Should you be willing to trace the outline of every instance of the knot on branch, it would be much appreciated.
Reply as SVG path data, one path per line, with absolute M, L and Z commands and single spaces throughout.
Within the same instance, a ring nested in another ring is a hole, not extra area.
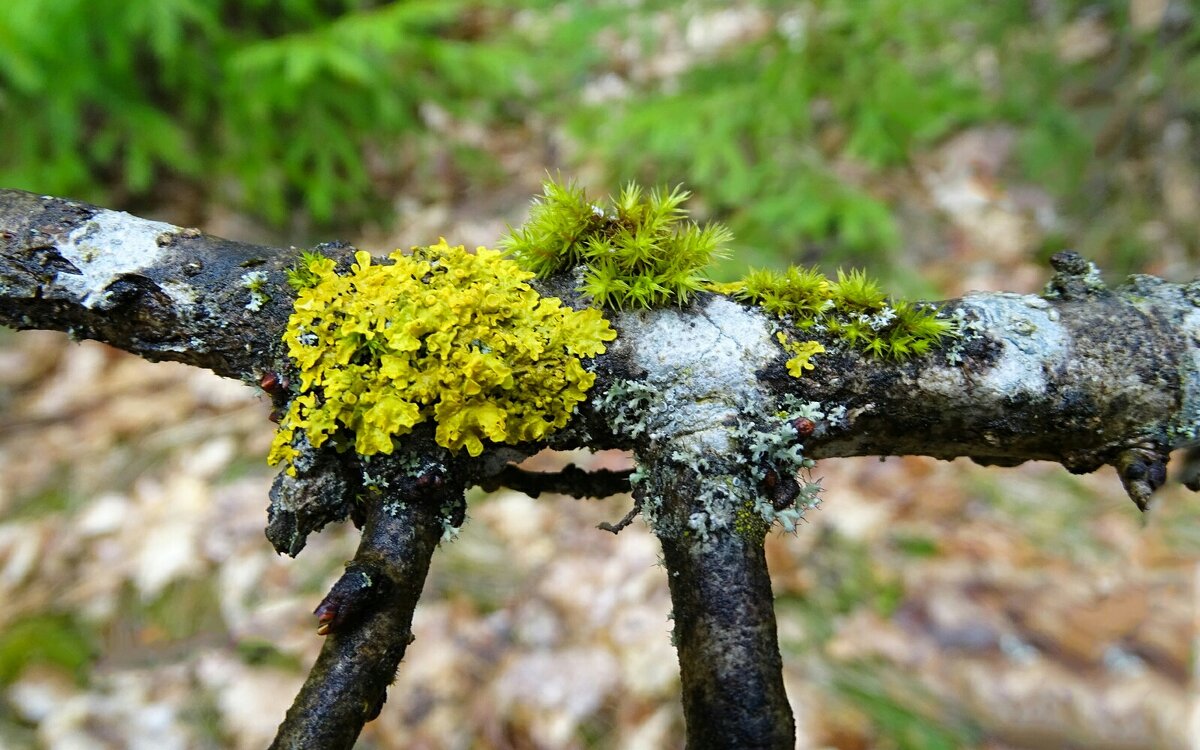
M 353 483 L 349 480 L 348 468 L 333 451 L 313 451 L 306 452 L 312 459 L 303 464 L 305 470 L 294 475 L 282 471 L 276 478 L 269 493 L 268 522 L 265 533 L 277 552 L 294 557 L 303 549 L 309 534 L 318 531 L 328 524 L 344 520 L 350 515 Z
M 318 619 L 317 635 L 325 635 L 338 630 L 354 622 L 373 607 L 377 602 L 391 590 L 393 583 L 383 570 L 376 565 L 356 560 L 347 564 L 345 571 L 314 611 Z
M 1066 300 L 1081 299 L 1104 290 L 1105 286 L 1098 268 L 1095 264 L 1074 251 L 1062 251 L 1051 256 L 1050 263 L 1055 272 L 1046 286 L 1045 293 L 1047 297 L 1056 297 Z
M 1168 454 L 1162 448 L 1142 446 L 1129 449 L 1119 454 L 1114 464 L 1127 494 L 1142 512 L 1148 509 L 1151 495 L 1166 482 Z

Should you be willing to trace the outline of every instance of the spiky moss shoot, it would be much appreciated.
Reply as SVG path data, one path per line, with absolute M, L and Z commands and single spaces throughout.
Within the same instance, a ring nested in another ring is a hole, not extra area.
M 696 293 L 707 288 L 706 268 L 713 259 L 721 256 L 732 235 L 723 225 L 711 224 L 701 227 L 688 220 L 682 205 L 691 194 L 681 188 L 645 190 L 631 183 L 605 205 L 591 201 L 575 183 L 561 184 L 551 179 L 543 184 L 543 195 L 535 200 L 526 224 L 510 231 L 500 244 L 524 268 L 542 277 L 580 265 L 585 268 L 580 291 L 587 293 L 598 306 L 614 309 L 635 309 L 687 304 Z
M 595 380 L 580 360 L 603 352 L 616 333 L 597 309 L 573 311 L 553 297 L 542 297 L 525 282 L 534 275 L 495 251 L 479 247 L 474 254 L 442 242 L 388 255 L 391 264 L 373 264 L 368 253 L 359 251 L 348 275 L 337 274 L 333 259 L 306 254 L 288 279 L 299 291 L 283 340 L 299 373 L 299 392 L 289 405 L 269 454 L 269 463 L 292 463 L 304 438 L 316 449 L 326 444 L 366 456 L 393 452 L 394 440 L 431 416 L 437 423 L 435 441 L 453 452 L 465 448 L 472 457 L 482 453 L 485 439 L 502 444 L 537 440 L 564 426 Z
M 318 252 L 310 250 L 302 250 L 300 259 L 295 266 L 287 270 L 287 282 L 297 292 L 317 285 L 320 280 L 318 273 L 312 269 L 324 267 L 320 262 L 326 260 L 325 256 Z
M 826 333 L 878 358 L 900 360 L 925 354 L 944 337 L 954 335 L 955 326 L 952 321 L 938 318 L 936 306 L 889 300 L 878 284 L 859 270 L 848 272 L 838 270 L 836 282 L 813 268 L 791 267 L 785 271 L 753 270 L 740 282 L 722 285 L 720 291 L 762 307 L 764 311 L 783 319 L 799 329 Z M 809 359 L 825 349 L 815 341 L 798 342 L 788 335 L 779 341 L 793 358 L 788 362 L 789 373 L 796 377 L 812 367 Z

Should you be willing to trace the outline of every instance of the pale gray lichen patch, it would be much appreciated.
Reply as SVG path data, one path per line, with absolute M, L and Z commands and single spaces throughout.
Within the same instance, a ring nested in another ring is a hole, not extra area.
M 121 277 L 141 272 L 158 264 L 167 252 L 157 240 L 164 233 L 177 230 L 170 224 L 137 218 L 123 212 L 99 211 L 87 222 L 74 230 L 56 247 L 62 258 L 72 264 L 77 272 L 59 271 L 53 280 L 56 286 L 77 299 L 86 308 L 105 309 L 110 301 L 105 291 Z M 167 286 L 163 291 L 180 304 L 190 304 L 195 297 L 176 286 Z
M 986 390 L 1018 399 L 1025 397 L 1041 397 L 1047 387 L 1047 366 L 1062 362 L 1069 353 L 1070 335 L 1050 306 L 1032 295 L 977 293 L 964 296 L 959 307 L 972 321 L 973 332 L 988 337 L 1004 350 L 995 360 L 995 366 L 969 375 L 956 366 L 932 367 L 923 372 L 921 387 L 926 390 L 948 396 L 954 396 L 967 392 L 967 387 Z
M 780 411 L 771 394 L 760 385 L 756 374 L 781 354 L 765 315 L 717 296 L 690 309 L 628 315 L 613 353 L 627 356 L 639 380 L 615 380 L 597 402 L 612 427 L 638 444 L 638 468 L 631 478 L 644 518 L 659 534 L 686 535 L 700 545 L 714 543 L 713 533 L 740 533 L 753 537 L 774 524 L 793 532 L 805 510 L 817 504 L 818 484 L 798 476 L 813 464 L 803 457 L 800 437 L 789 420 L 796 416 Z M 664 477 L 678 473 L 696 477 L 697 490 L 673 501 L 687 503 L 687 509 L 668 512 L 663 499 L 672 494 Z
M 747 409 L 765 408 L 765 396 L 754 374 L 778 355 L 778 345 L 771 339 L 766 318 L 761 314 L 717 295 L 691 309 L 658 311 L 618 326 L 623 333 L 614 349 L 628 350 L 632 366 L 645 374 L 637 381 L 641 392 L 637 395 L 654 405 L 641 413 L 647 415 L 641 426 L 653 441 L 669 440 L 675 448 L 698 456 L 729 451 L 729 431 L 720 425 Z
M 251 312 L 258 312 L 271 299 L 265 290 L 268 280 L 267 274 L 262 271 L 254 271 L 243 274 L 240 280 L 241 284 L 249 293 L 249 300 L 244 309 Z
M 1181 328 L 1186 336 L 1190 337 L 1192 345 L 1179 347 L 1182 356 L 1186 358 L 1182 363 L 1181 373 L 1183 396 L 1181 406 L 1169 427 L 1173 439 L 1180 443 L 1174 443 L 1175 447 L 1180 447 L 1200 444 L 1200 308 L 1192 307 L 1181 317 Z
M 173 300 L 178 303 L 185 305 L 193 305 L 198 301 L 199 295 L 195 287 L 185 282 L 167 280 L 159 285 L 162 290 Z

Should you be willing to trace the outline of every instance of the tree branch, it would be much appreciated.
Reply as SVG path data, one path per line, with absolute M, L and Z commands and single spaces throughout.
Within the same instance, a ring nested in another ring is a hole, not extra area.
M 711 533 L 707 535 L 662 533 L 661 528 L 685 528 L 693 515 L 706 512 L 700 499 L 704 495 L 703 478 L 688 471 L 655 466 L 664 509 L 658 524 L 673 607 L 673 639 L 680 663 L 683 706 L 688 748 L 695 750 L 734 748 L 790 749 L 795 745 L 793 716 L 784 689 L 771 586 L 761 534 Z
M 1113 464 L 1140 507 L 1164 477 L 1166 459 L 1171 450 L 1196 444 L 1200 434 L 1200 283 L 1172 284 L 1150 276 L 1134 276 L 1122 288 L 1106 289 L 1095 279 L 1081 289 L 1078 278 L 1059 271 L 1048 284 L 1053 296 L 975 293 L 944 303 L 944 314 L 959 318 L 963 336 L 939 351 L 901 363 L 879 360 L 825 338 L 828 353 L 812 358 L 816 368 L 795 379 L 784 368 L 787 357 L 773 341 L 773 329 L 780 323 L 720 296 L 700 301 L 694 308 L 617 316 L 620 336 L 609 351 L 620 377 L 637 376 L 637 393 L 607 394 L 592 403 L 607 403 L 607 419 L 619 416 L 620 399 L 633 399 L 643 444 L 726 424 L 779 410 L 779 404 L 815 402 L 815 429 L 803 443 L 808 458 L 874 455 L 924 455 L 947 459 L 964 456 L 985 464 L 1009 466 L 1030 460 L 1056 461 L 1077 474 Z
M 761 543 L 771 521 L 791 527 L 816 500 L 816 486 L 800 470 L 811 459 L 838 456 L 915 454 L 1001 465 L 1050 459 L 1077 473 L 1112 464 L 1139 508 L 1165 479 L 1168 453 L 1200 444 L 1200 284 L 1180 285 L 1142 276 L 1109 290 L 1089 262 L 1060 253 L 1046 295 L 974 294 L 944 303 L 942 314 L 957 321 L 959 336 L 929 354 L 901 363 L 874 359 L 825 331 L 801 330 L 724 296 L 701 293 L 690 307 L 612 314 L 618 337 L 592 364 L 598 378 L 573 420 L 546 443 L 556 448 L 633 449 L 640 468 L 629 477 L 640 511 L 662 542 L 673 598 L 690 745 L 790 747 L 793 721 L 783 693 L 770 592 Z M 15 191 L 0 191 L 0 323 L 18 328 L 50 328 L 104 341 L 153 360 L 175 359 L 249 382 L 275 384 L 286 366 L 279 344 L 293 298 L 285 274 L 296 252 L 241 244 L 77 203 Z M 415 477 L 402 461 L 367 474 L 352 456 L 278 485 L 272 499 L 271 541 L 287 553 L 299 552 L 306 533 L 347 514 L 366 524 L 358 556 L 318 610 L 321 629 L 332 634 L 281 730 L 276 747 L 348 747 L 383 702 L 384 691 L 410 639 L 411 617 L 433 549 L 445 528 L 462 522 L 461 491 L 468 483 L 602 495 L 624 487 L 626 476 L 530 476 L 507 465 L 545 445 L 497 446 L 446 470 L 426 431 L 417 430 L 396 448 L 430 469 Z M 789 375 L 776 333 L 813 337 L 827 349 L 800 378 Z M 538 282 L 539 291 L 582 305 L 569 273 Z M 387 503 L 373 493 L 382 487 L 409 501 Z M 350 254 L 346 246 L 327 246 L 327 255 Z M 370 496 L 365 506 L 351 502 L 360 490 Z M 437 502 L 414 501 L 436 491 Z
M 13 190 L 0 190 L 0 323 L 19 329 L 37 328 L 65 331 L 74 337 L 100 340 L 153 361 L 176 360 L 250 382 L 275 366 L 281 332 L 290 312 L 292 296 L 286 284 L 285 271 L 295 260 L 296 252 L 235 242 L 186 229 L 72 201 Z M 258 277 L 252 274 L 263 274 L 257 305 L 250 287 Z
M 320 634 L 329 634 L 322 650 L 280 728 L 271 748 L 326 748 L 337 750 L 353 746 L 364 724 L 378 716 L 399 663 L 412 639 L 412 617 L 425 580 L 433 552 L 443 534 L 443 513 L 439 499 L 435 497 L 385 502 L 377 500 L 370 505 L 358 550 L 342 576 L 316 611 Z M 449 496 L 461 503 L 461 487 L 448 490 Z
M 783 354 L 771 336 L 774 320 L 720 296 L 702 296 L 694 308 L 618 314 L 614 321 L 622 336 L 598 362 L 592 404 L 580 414 L 592 437 L 570 431 L 553 439 L 556 447 L 632 447 L 651 433 L 630 437 L 594 406 L 617 378 L 642 380 L 653 386 L 656 369 L 699 383 L 676 395 L 722 403 L 720 387 L 734 380 L 775 399 L 785 394 L 822 403 L 842 416 L 821 421 L 804 448 L 810 457 L 917 454 L 945 458 L 968 456 L 984 463 L 1011 465 L 1027 460 L 1055 460 L 1073 471 L 1089 471 L 1105 464 L 1138 466 L 1149 485 L 1159 472 L 1151 466 L 1167 450 L 1195 443 L 1200 432 L 1200 288 L 1139 275 L 1122 288 L 1105 289 L 1088 267 L 1064 262 L 1049 285 L 1054 297 L 981 292 L 944 303 L 947 312 L 962 316 L 966 338 L 945 351 L 903 363 L 880 362 L 844 346 L 812 359 L 817 368 L 797 380 L 786 373 Z M 0 190 L 0 323 L 16 328 L 46 328 L 100 340 L 152 360 L 174 359 L 252 382 L 279 365 L 279 335 L 290 311 L 291 293 L 284 277 L 297 252 L 238 243 L 80 203 L 11 190 Z M 645 425 L 678 421 L 672 407 L 644 399 Z M 258 311 L 244 277 L 257 271 L 267 275 Z M 566 276 L 543 283 L 544 291 L 569 298 L 576 296 Z M 323 250 L 347 258 L 350 246 L 330 245 Z M 710 352 L 722 355 L 720 369 L 702 361 Z

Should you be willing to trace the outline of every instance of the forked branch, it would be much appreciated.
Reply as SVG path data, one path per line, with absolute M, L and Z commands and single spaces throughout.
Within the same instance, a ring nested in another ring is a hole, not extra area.
M 411 618 L 435 545 L 462 517 L 462 490 L 470 484 L 582 495 L 606 495 L 633 487 L 638 510 L 661 538 L 672 591 L 690 746 L 790 747 L 793 721 L 782 688 L 770 589 L 760 544 L 770 521 L 792 526 L 817 494 L 802 470 L 813 459 L 839 456 L 918 454 L 1011 466 L 1027 460 L 1053 460 L 1078 473 L 1112 464 L 1139 508 L 1165 479 L 1170 451 L 1200 443 L 1200 286 L 1136 276 L 1120 287 L 1107 288 L 1092 265 L 1072 254 L 1060 254 L 1044 295 L 974 294 L 942 303 L 940 315 L 954 322 L 956 334 L 925 355 L 896 363 L 838 343 L 830 331 L 809 331 L 821 341 L 788 343 L 818 354 L 798 379 L 778 338 L 797 332 L 757 307 L 709 292 L 696 293 L 687 306 L 610 315 L 618 336 L 594 362 L 595 382 L 567 427 L 541 443 L 486 447 L 477 458 L 458 457 L 446 473 L 411 471 L 413 463 L 447 467 L 451 462 L 429 439 L 397 441 L 410 463 L 394 466 L 390 481 L 351 458 L 332 460 L 336 482 L 303 477 L 275 493 L 271 542 L 294 555 L 303 545 L 303 534 L 348 515 L 365 525 L 359 553 L 316 614 L 329 640 L 280 731 L 276 747 L 348 747 L 378 709 L 411 637 Z M 76 337 L 98 339 L 153 360 L 179 360 L 254 384 L 278 388 L 289 363 L 280 344 L 294 298 L 285 278 L 299 251 L 241 244 L 71 201 L 15 191 L 0 191 L 0 325 L 64 330 Z M 630 449 L 640 463 L 635 473 L 531 475 L 510 464 L 548 445 L 555 448 Z M 537 291 L 584 306 L 569 272 L 537 282 Z M 345 488 L 333 504 L 306 505 L 303 487 Z M 322 249 L 333 259 L 346 262 L 354 248 L 332 244 Z

